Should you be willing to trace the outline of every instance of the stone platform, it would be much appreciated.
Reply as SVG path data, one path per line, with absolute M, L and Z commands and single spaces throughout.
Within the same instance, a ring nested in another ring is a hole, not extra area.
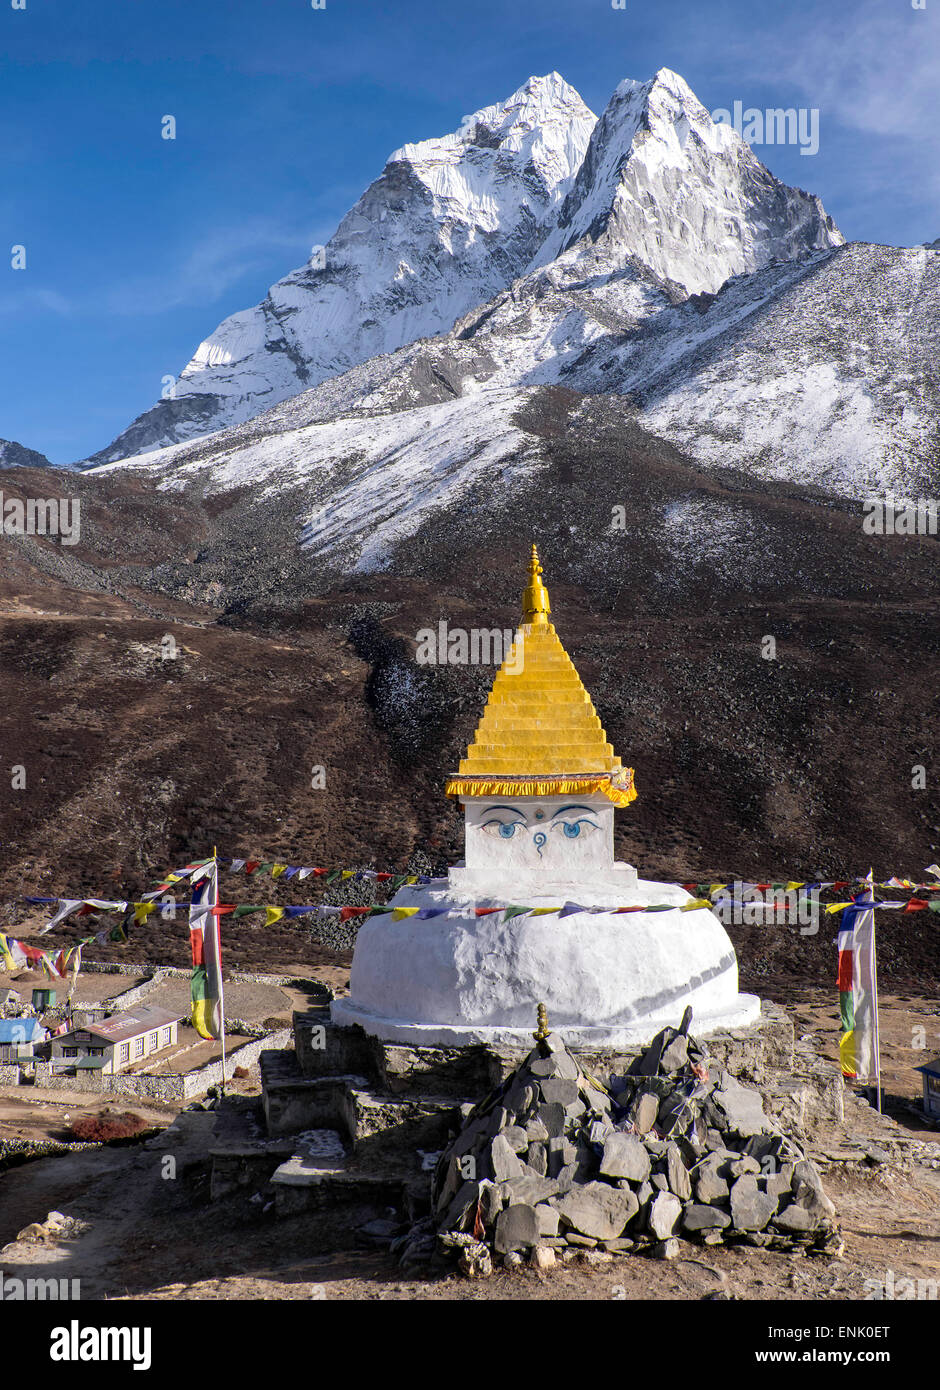
M 261 1058 L 264 1111 L 269 1139 L 255 1144 L 220 1146 L 213 1152 L 213 1193 L 221 1194 L 269 1180 L 274 1185 L 276 1214 L 287 1216 L 328 1203 L 378 1200 L 418 1217 L 426 1211 L 433 1163 L 471 1108 L 503 1081 L 534 1044 L 513 1048 L 475 1044 L 465 1047 L 417 1047 L 382 1041 L 353 1026 L 338 1026 L 332 1021 L 328 1003 L 293 1014 L 295 1048 L 265 1052 Z M 713 1032 L 706 1041 L 715 1063 L 762 1090 L 767 1114 L 799 1133 L 821 1115 L 838 1122 L 842 1116 L 842 1080 L 837 1068 L 797 1049 L 792 1022 L 782 1009 L 765 1001 L 759 1019 L 747 1028 Z M 583 1069 L 603 1081 L 606 1074 L 624 1072 L 641 1048 L 580 1048 L 576 1054 Z M 331 1152 L 310 1153 L 311 1134 L 323 1136 Z

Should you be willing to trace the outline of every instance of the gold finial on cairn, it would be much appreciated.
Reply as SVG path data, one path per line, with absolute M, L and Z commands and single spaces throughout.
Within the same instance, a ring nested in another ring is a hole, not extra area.
M 550 1035 L 546 1006 L 541 1001 L 537 1005 L 537 1028 L 533 1035 L 534 1039 L 538 1042 L 545 1041 Z

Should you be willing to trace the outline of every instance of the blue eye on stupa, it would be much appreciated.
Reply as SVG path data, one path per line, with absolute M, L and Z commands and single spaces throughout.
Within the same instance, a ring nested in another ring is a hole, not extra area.
M 512 838 L 515 832 L 517 823 L 513 822 L 502 822 L 498 820 L 492 820 L 485 823 L 482 828 L 487 833 L 494 836 L 499 836 L 506 839 Z
M 600 827 L 595 822 L 584 817 L 575 821 L 557 821 L 557 826 L 561 827 L 566 838 L 572 839 L 587 836 Z

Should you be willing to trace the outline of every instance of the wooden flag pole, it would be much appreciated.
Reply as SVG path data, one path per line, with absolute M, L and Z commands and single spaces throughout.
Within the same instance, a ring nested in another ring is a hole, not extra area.
M 872 980 L 873 1002 L 873 1034 L 876 1080 L 876 1106 L 878 1113 L 882 1113 L 882 1096 L 880 1054 L 879 1010 L 877 970 L 877 954 L 875 928 L 876 915 L 872 908 Z M 874 889 L 873 868 L 870 869 L 867 881 L 870 901 L 874 903 Z
M 221 916 L 215 912 L 215 927 L 218 950 L 219 970 L 220 1033 L 221 1045 L 221 1062 L 222 1072 L 220 1090 L 220 1095 L 224 1098 L 225 1092 L 226 1047 L 225 1030 L 225 1010 L 221 942 Z M 218 865 L 217 846 L 213 847 L 213 908 L 217 908 L 219 904 L 218 877 Z

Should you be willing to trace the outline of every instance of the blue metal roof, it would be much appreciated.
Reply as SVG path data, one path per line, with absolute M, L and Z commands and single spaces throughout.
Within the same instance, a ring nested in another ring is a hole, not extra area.
M 45 1031 L 36 1018 L 16 1018 L 0 1019 L 0 1044 L 31 1042 L 39 1041 L 44 1037 Z
M 913 1068 L 920 1072 L 940 1076 L 940 1056 L 931 1061 Z

